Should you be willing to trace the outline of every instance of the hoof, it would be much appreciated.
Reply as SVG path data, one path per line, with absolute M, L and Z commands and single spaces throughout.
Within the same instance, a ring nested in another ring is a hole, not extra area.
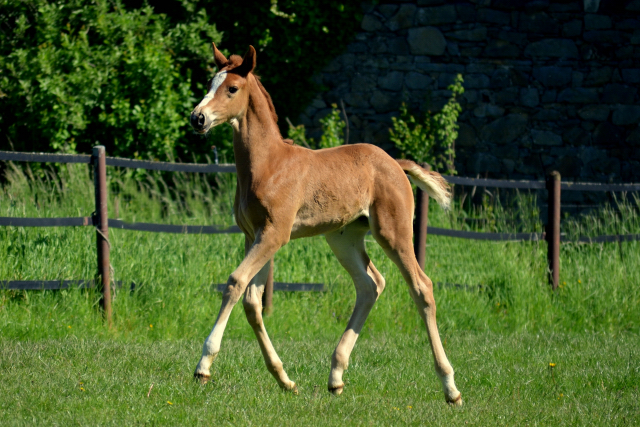
M 290 381 L 290 384 L 285 386 L 281 386 L 282 390 L 286 392 L 290 392 L 294 394 L 294 395 L 298 395 L 299 394 L 297 386 L 294 381 Z
M 463 403 L 462 400 L 461 394 L 459 394 L 456 398 L 451 400 L 447 399 L 447 403 L 452 406 L 462 406 Z
M 328 387 L 328 391 L 334 395 L 334 396 L 338 396 L 341 395 L 344 389 L 344 384 L 341 385 L 336 387 Z
M 211 380 L 211 376 L 196 372 L 195 374 L 194 372 L 194 379 L 202 384 L 206 384 L 207 383 Z

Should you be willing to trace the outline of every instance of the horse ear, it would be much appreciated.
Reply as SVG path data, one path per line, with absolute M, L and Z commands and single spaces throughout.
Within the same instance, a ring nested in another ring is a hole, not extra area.
M 250 45 L 248 49 L 243 58 L 242 64 L 234 69 L 234 73 L 235 72 L 244 77 L 250 72 L 253 71 L 256 65 L 256 52 L 254 48 Z
M 227 63 L 228 61 L 226 57 L 218 50 L 214 42 L 212 42 L 213 54 L 215 63 L 219 70 L 224 67 Z

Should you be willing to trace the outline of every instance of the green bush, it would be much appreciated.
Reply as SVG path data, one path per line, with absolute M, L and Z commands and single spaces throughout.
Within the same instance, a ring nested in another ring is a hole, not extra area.
M 109 154 L 141 158 L 168 158 L 177 154 L 190 155 L 188 115 L 196 100 L 190 89 L 189 69 L 181 69 L 185 62 L 196 59 L 205 67 L 210 55 L 210 40 L 220 41 L 221 35 L 209 21 L 204 9 L 193 16 L 190 21 L 172 25 L 165 16 L 156 14 L 149 6 L 136 10 L 126 10 L 119 1 L 77 0 L 55 3 L 38 0 L 29 3 L 6 0 L 0 6 L 5 25 L 12 29 L 0 36 L 0 128 L 5 140 L 1 141 L 2 146 L 27 151 L 87 152 L 96 142 L 105 145 Z
M 344 129 L 346 126 L 346 121 L 341 119 L 339 110 L 336 104 L 332 104 L 332 111 L 320 120 L 322 129 L 322 134 L 320 140 L 316 142 L 313 138 L 307 138 L 305 126 L 303 124 L 295 126 L 289 121 L 288 137 L 294 141 L 294 143 L 305 146 L 308 148 L 317 149 L 336 147 L 345 144 Z
M 401 152 L 403 156 L 420 163 L 426 162 L 438 170 L 452 174 L 456 173 L 454 164 L 455 156 L 455 141 L 458 135 L 458 129 L 457 120 L 462 108 L 456 99 L 464 93 L 462 75 L 457 75 L 453 84 L 448 87 L 452 93 L 451 97 L 440 112 L 434 113 L 428 111 L 421 122 L 408 112 L 407 106 L 403 103 L 400 110 L 400 118 L 392 117 L 393 127 L 390 131 L 390 138 Z

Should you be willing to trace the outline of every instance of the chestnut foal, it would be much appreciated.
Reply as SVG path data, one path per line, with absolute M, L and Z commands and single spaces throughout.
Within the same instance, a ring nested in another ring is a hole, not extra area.
M 284 142 L 277 125 L 277 117 L 270 97 L 254 73 L 257 52 L 250 46 L 244 57 L 234 55 L 227 59 L 213 44 L 215 62 L 219 70 L 210 83 L 208 93 L 190 115 L 191 124 L 197 133 L 204 134 L 218 124 L 229 123 L 234 129 L 233 145 L 237 170 L 237 187 L 234 206 L 235 220 L 245 236 L 245 258 L 229 277 L 218 316 L 212 331 L 204 343 L 202 356 L 194 375 L 206 382 L 210 377 L 210 367 L 220 349 L 221 339 L 231 311 L 242 295 L 246 317 L 256 335 L 268 369 L 283 389 L 298 393 L 295 383 L 288 378 L 269 338 L 262 319 L 261 298 L 269 269 L 269 261 L 279 249 L 291 239 L 323 234 L 335 255 L 354 281 L 357 295 L 354 311 L 332 357 L 328 388 L 334 394 L 342 393 L 344 385 L 342 377 L 353 348 L 368 315 L 385 286 L 385 281 L 366 254 L 364 238 L 369 230 L 388 256 L 399 268 L 427 329 L 436 371 L 442 383 L 446 401 L 457 406 L 462 404 L 461 394 L 454 384 L 454 372 L 446 356 L 438 333 L 432 282 L 420 268 L 414 254 L 412 242 L 413 196 L 409 178 L 444 207 L 448 207 L 451 195 L 444 179 L 437 173 L 424 170 L 412 161 L 393 159 L 378 147 L 367 144 L 346 145 L 329 149 L 311 150 Z

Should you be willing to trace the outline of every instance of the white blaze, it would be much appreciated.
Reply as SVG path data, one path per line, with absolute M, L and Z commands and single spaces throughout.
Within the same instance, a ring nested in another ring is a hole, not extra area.
M 225 80 L 227 76 L 227 71 L 222 71 L 215 75 L 212 81 L 211 87 L 209 91 L 197 107 L 204 107 L 210 100 L 214 98 L 216 92 L 220 86 Z

